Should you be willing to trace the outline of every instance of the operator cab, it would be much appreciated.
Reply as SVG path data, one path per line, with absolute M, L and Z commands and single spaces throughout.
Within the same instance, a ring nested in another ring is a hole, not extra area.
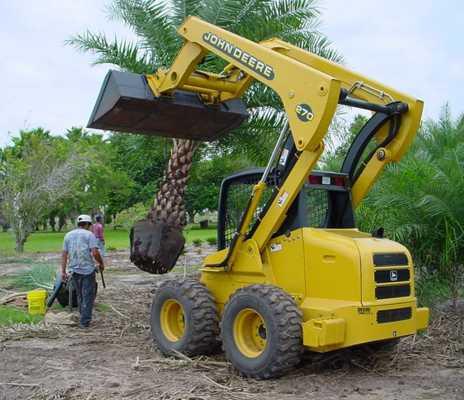
M 345 90 L 341 92 L 340 104 L 371 110 L 375 112 L 358 133 L 345 156 L 340 172 L 312 171 L 303 187 L 288 210 L 284 221 L 274 236 L 278 236 L 302 227 L 325 228 L 355 228 L 355 222 L 351 194 L 351 188 L 356 182 L 366 166 L 378 150 L 389 144 L 397 135 L 401 121 L 401 115 L 408 110 L 407 105 L 399 102 L 394 102 L 386 106 L 380 106 L 350 98 Z M 263 177 L 264 169 L 254 169 L 237 173 L 225 179 L 222 184 L 219 201 L 218 224 L 218 249 L 222 250 L 230 246 L 239 229 L 243 215 L 248 206 L 253 186 Z M 251 237 L 287 177 L 298 159 L 298 153 L 291 134 L 287 135 L 280 150 L 279 157 L 275 158 L 266 181 L 267 186 L 246 236 Z M 388 134 L 378 142 L 374 140 L 378 132 L 385 126 L 389 126 Z
M 354 215 L 351 200 L 351 185 L 347 174 L 321 171 L 313 171 L 308 178 L 302 189 L 289 209 L 285 221 L 274 236 L 278 236 L 302 227 L 325 228 L 355 228 Z M 218 250 L 229 247 L 237 230 L 251 193 L 253 186 L 261 179 L 264 169 L 256 168 L 237 173 L 226 178 L 222 183 L 219 203 L 218 224 Z M 270 177 L 267 188 L 263 195 L 262 199 L 253 219 L 248 235 L 251 236 L 256 228 L 260 219 L 264 216 L 275 195 L 275 187 L 278 171 L 275 171 Z

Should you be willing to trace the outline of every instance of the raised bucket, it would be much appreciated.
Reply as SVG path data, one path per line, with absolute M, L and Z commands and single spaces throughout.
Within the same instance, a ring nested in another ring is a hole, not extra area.
M 145 76 L 128 72 L 110 70 L 106 76 L 88 124 L 89 128 L 131 133 L 205 141 L 213 141 L 224 135 L 241 124 L 248 116 L 244 103 L 240 100 L 236 99 L 213 105 L 204 104 L 198 94 L 177 90 L 169 96 L 154 97 Z

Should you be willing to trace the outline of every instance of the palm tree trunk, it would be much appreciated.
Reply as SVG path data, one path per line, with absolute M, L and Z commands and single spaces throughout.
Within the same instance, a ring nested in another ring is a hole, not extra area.
M 154 204 L 149 214 L 149 219 L 153 222 L 159 221 L 174 227 L 181 229 L 187 224 L 187 214 L 185 206 L 184 198 L 186 186 L 190 170 L 191 170 L 194 152 L 196 148 L 196 144 L 193 140 L 179 139 L 174 139 L 174 143 L 163 181 L 155 198 Z
M 182 231 L 187 222 L 187 214 L 185 206 L 184 197 L 188 177 L 192 166 L 193 156 L 197 144 L 193 141 L 182 139 L 175 139 L 174 143 L 162 183 L 156 195 L 155 200 L 146 220 L 137 222 L 132 229 L 130 234 L 131 250 L 131 261 L 139 268 L 144 271 L 155 274 L 162 274 L 171 271 L 184 247 L 185 241 Z

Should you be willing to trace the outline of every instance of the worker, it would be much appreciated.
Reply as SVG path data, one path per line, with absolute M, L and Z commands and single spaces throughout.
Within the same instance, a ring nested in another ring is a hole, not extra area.
M 101 271 L 105 270 L 103 259 L 98 248 L 98 243 L 97 239 L 90 229 L 93 221 L 89 215 L 80 215 L 77 219 L 77 228 L 69 232 L 65 235 L 62 255 L 61 272 L 62 281 L 67 281 L 68 277 L 67 267 L 72 276 L 72 279 L 77 295 L 80 317 L 80 322 L 79 326 L 82 328 L 88 328 L 92 318 L 92 313 L 96 292 L 96 267 Z M 96 260 L 97 266 L 95 264 Z
M 95 218 L 96 222 L 92 227 L 92 231 L 97 239 L 99 251 L 100 251 L 101 256 L 105 256 L 106 254 L 105 248 L 104 231 L 102 221 L 103 220 L 101 215 L 97 214 Z

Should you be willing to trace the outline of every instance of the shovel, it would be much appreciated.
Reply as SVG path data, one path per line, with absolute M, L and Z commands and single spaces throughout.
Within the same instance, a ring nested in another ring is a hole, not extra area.
M 241 124 L 248 116 L 245 105 L 241 100 L 235 99 L 212 105 L 204 104 L 201 98 L 198 94 L 180 90 L 176 90 L 170 96 L 164 95 L 159 97 L 155 97 L 148 84 L 145 76 L 128 72 L 110 70 L 106 76 L 87 127 L 121 132 L 206 141 L 216 140 Z

